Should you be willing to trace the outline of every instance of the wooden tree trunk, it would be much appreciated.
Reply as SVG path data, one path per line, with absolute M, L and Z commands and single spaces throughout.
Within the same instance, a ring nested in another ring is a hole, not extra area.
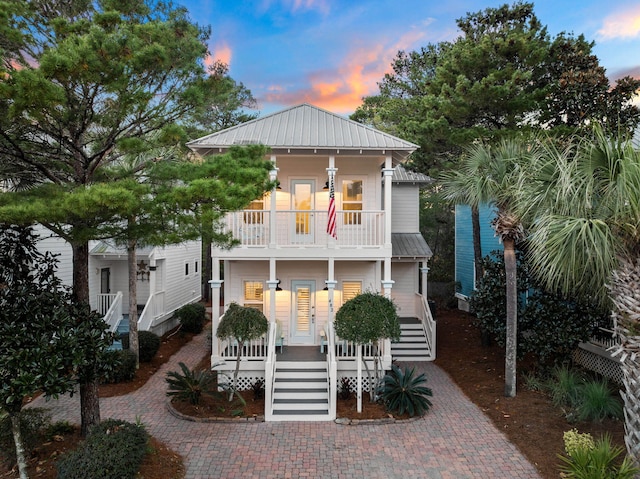
M 625 391 L 621 393 L 624 403 L 625 431 L 625 442 L 629 456 L 640 467 L 640 303 L 640 298 L 637 293 L 640 289 L 640 259 L 635 263 L 622 260 L 620 269 L 613 274 L 611 290 L 615 306 L 614 317 L 614 330 L 619 344 L 613 348 L 612 355 L 620 357 L 623 374 L 623 382 Z
M 515 241 L 510 238 L 503 238 L 504 252 L 504 259 L 506 279 L 506 340 L 505 363 L 505 397 L 513 397 L 516 395 L 516 368 L 517 346 L 517 263 L 515 251 Z
M 73 261 L 73 293 L 75 300 L 81 303 L 89 304 L 89 291 L 88 270 L 89 250 L 88 242 L 72 243 Z M 86 436 L 91 427 L 100 423 L 100 410 L 98 394 L 98 379 L 94 377 L 90 382 L 80 384 L 81 420 L 81 432 L 83 436 Z
M 20 479 L 28 479 L 27 469 L 27 465 L 23 441 L 20 426 L 20 417 L 18 413 L 12 413 L 10 415 L 12 431 L 16 452 L 16 456 Z
M 474 284 L 474 289 L 484 274 L 482 263 L 483 255 L 481 245 L 480 223 L 479 216 L 479 210 L 478 206 L 472 206 L 471 209 L 472 231 L 474 260 L 474 273 L 475 277 Z M 481 345 L 488 348 L 491 344 L 491 335 L 485 328 L 481 328 Z
M 138 330 L 137 297 L 137 258 L 136 254 L 137 242 L 134 240 L 130 240 L 127 247 L 128 259 L 128 279 L 129 307 L 129 348 L 135 354 L 136 360 L 136 369 L 139 368 L 139 353 Z

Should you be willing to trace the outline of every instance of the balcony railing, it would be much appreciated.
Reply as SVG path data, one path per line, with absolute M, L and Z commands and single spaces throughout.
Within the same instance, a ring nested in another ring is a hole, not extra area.
M 228 214 L 226 218 L 226 228 L 244 246 L 266 247 L 273 241 L 278 246 L 326 246 L 333 243 L 339 246 L 365 247 L 372 246 L 381 246 L 384 242 L 384 211 L 337 211 L 336 216 L 337 239 L 333 239 L 327 232 L 328 212 L 319 210 L 309 211 L 280 210 L 275 212 L 275 217 L 272 222 L 271 212 L 267 210 L 247 210 Z

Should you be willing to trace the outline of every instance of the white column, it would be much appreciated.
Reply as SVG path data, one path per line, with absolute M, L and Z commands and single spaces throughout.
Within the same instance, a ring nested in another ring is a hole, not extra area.
M 276 242 L 276 229 L 277 219 L 276 215 L 277 201 L 277 190 L 275 186 L 270 193 L 270 203 L 269 226 L 269 248 L 275 248 Z M 277 181 L 277 176 L 279 169 L 275 167 L 270 172 L 270 181 Z M 271 155 L 271 161 L 275 166 L 276 157 L 275 155 Z
M 267 283 L 270 292 L 269 309 L 269 316 L 268 318 L 270 322 L 276 322 L 276 289 L 279 283 L 279 282 L 276 276 L 276 262 L 275 258 L 269 258 L 269 279 Z
M 335 181 L 336 174 L 338 170 L 335 166 L 335 156 L 330 154 L 329 159 L 329 167 L 326 169 L 328 177 L 329 182 L 334 184 L 334 196 L 336 188 Z M 328 239 L 328 248 L 332 249 L 336 248 L 336 241 L 332 237 L 328 236 L 327 241 Z M 336 220 L 336 229 L 339 223 Z M 337 201 L 336 203 L 336 212 L 337 210 Z M 328 279 L 332 279 L 331 277 Z M 337 220 L 337 213 L 336 218 Z M 328 216 L 327 219 L 328 222 Z
M 427 293 L 428 289 L 427 290 L 427 285 L 428 273 L 429 269 L 426 265 L 427 263 L 426 261 L 421 264 L 424 265 L 420 268 L 421 276 L 422 289 L 421 293 L 424 299 L 428 299 Z
M 220 355 L 218 339 L 216 334 L 220 318 L 220 308 L 221 288 L 223 284 L 223 280 L 220 279 L 220 258 L 212 258 L 212 278 L 209 282 L 211 289 L 211 302 L 212 306 L 211 310 L 212 330 L 212 355 L 211 360 L 212 366 L 221 360 Z
M 385 160 L 385 166 L 383 170 L 384 182 L 384 209 L 385 213 L 384 236 L 384 247 L 391 248 L 392 212 L 391 214 L 392 206 L 392 179 L 394 171 L 392 167 L 392 160 L 391 156 L 387 156 Z
M 394 282 L 391 278 L 391 258 L 385 258 L 384 263 L 384 274 L 382 282 L 384 296 L 391 299 L 391 290 L 393 286 Z

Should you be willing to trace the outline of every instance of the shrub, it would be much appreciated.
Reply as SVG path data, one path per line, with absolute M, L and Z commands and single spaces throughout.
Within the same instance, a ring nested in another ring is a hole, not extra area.
M 145 455 L 148 439 L 148 434 L 143 427 L 120 420 L 108 419 L 93 428 L 87 440 L 81 444 L 79 448 L 64 456 L 57 464 L 58 479 L 111 479 L 134 478 L 138 471 Z
M 101 381 L 103 384 L 124 382 L 133 380 L 136 372 L 136 358 L 134 353 L 128 349 L 126 350 L 111 350 L 105 352 L 106 361 L 109 365 L 103 365 Z
M 167 373 L 166 381 L 169 385 L 169 389 L 166 395 L 184 401 L 188 401 L 194 405 L 198 405 L 202 394 L 208 394 L 213 395 L 217 394 L 217 389 L 215 386 L 215 377 L 210 371 L 202 371 L 190 370 L 184 363 L 180 362 L 179 365 L 183 373 L 172 371 Z
M 48 428 L 51 426 L 51 417 L 47 410 L 43 408 L 29 408 L 23 410 L 19 413 L 20 423 L 20 428 L 26 455 L 30 456 L 36 447 L 46 436 Z M 15 445 L 13 437 L 10 417 L 7 413 L 6 415 L 0 415 L 0 459 L 8 462 L 12 464 L 16 463 L 15 449 Z
M 396 412 L 401 415 L 406 412 L 409 416 L 422 415 L 429 409 L 432 404 L 427 397 L 433 396 L 430 388 L 425 387 L 426 379 L 424 373 L 414 378 L 415 368 L 401 370 L 396 365 L 392 365 L 392 371 L 384 376 L 382 385 L 377 389 L 387 409 L 392 412 Z
M 547 387 L 553 404 L 557 406 L 576 407 L 579 403 L 580 399 L 581 389 L 584 383 L 584 379 L 582 375 L 575 370 L 570 368 L 566 366 L 554 368 L 552 375 L 547 383 Z
M 260 379 L 257 379 L 256 381 L 252 383 L 251 388 L 253 392 L 254 400 L 258 400 L 263 398 L 264 397 L 265 389 L 264 380 Z
M 340 382 L 339 389 L 339 398 L 343 400 L 348 400 L 351 398 L 352 394 L 350 382 L 348 377 L 342 377 Z
M 584 383 L 581 389 L 580 398 L 577 408 L 577 419 L 584 421 L 601 421 L 608 417 L 622 419 L 623 415 L 623 409 L 621 401 L 614 395 L 608 383 L 604 380 L 593 380 Z
M 630 459 L 626 457 L 620 462 L 619 457 L 625 450 L 621 447 L 612 445 L 610 437 L 606 436 L 596 441 L 588 434 L 579 434 L 575 429 L 565 433 L 564 437 L 566 456 L 559 456 L 563 463 L 560 467 L 563 477 L 577 479 L 632 479 L 640 470 L 633 465 Z
M 206 319 L 206 310 L 205 306 L 199 303 L 190 303 L 176 310 L 175 315 L 180 322 L 182 331 L 197 334 L 202 332 Z
M 150 362 L 159 350 L 161 344 L 161 340 L 159 336 L 149 331 L 141 331 L 138 333 L 139 351 L 139 358 L 140 362 Z

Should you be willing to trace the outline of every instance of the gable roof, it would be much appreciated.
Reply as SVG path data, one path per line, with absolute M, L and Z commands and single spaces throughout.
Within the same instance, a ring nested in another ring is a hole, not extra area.
M 419 147 L 417 145 L 311 105 L 301 104 L 203 137 L 187 143 L 190 148 L 202 154 L 213 152 L 222 152 L 234 145 L 263 144 L 270 147 L 274 153 L 285 152 L 317 153 L 318 151 L 371 153 L 376 154 L 391 154 L 397 160 L 402 160 Z

